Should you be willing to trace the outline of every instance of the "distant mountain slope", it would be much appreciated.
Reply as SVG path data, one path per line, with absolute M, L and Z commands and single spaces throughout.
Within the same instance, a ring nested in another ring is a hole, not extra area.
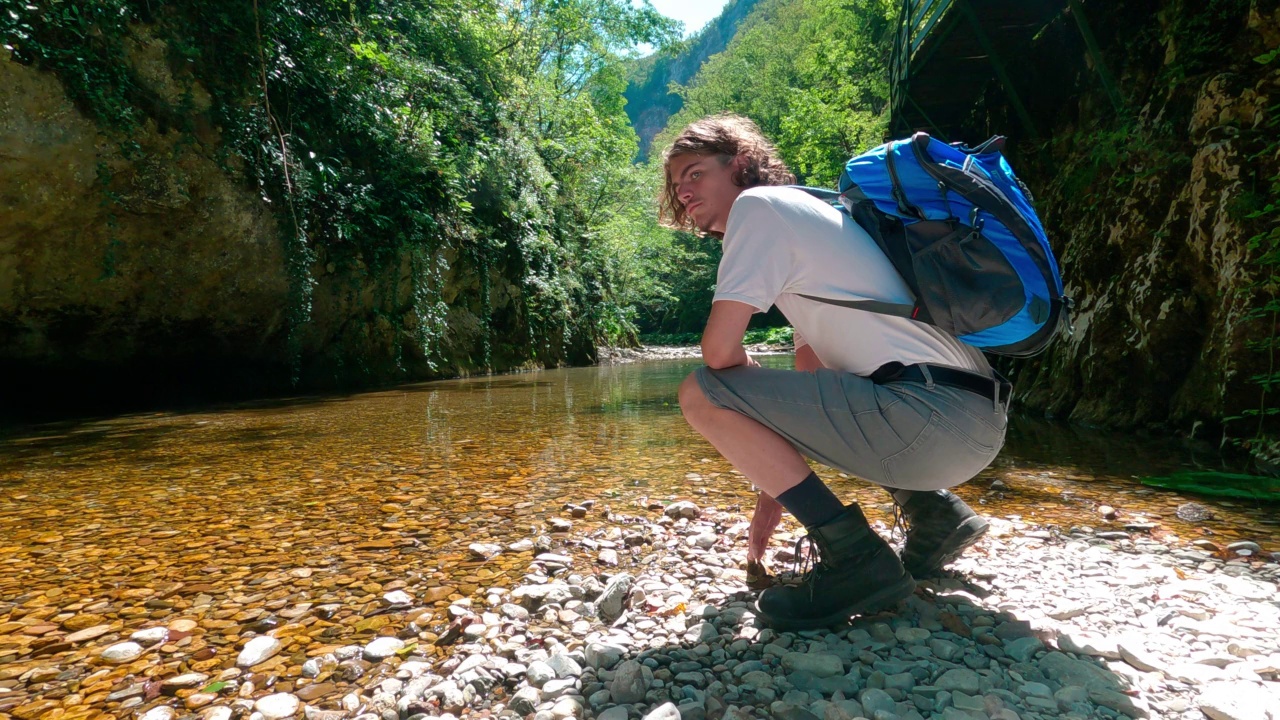
M 723 51 L 737 31 L 741 23 L 756 6 L 759 0 L 729 0 L 721 14 L 690 39 L 675 48 L 646 57 L 637 62 L 630 75 L 627 89 L 624 94 L 627 101 L 626 110 L 632 125 L 640 139 L 640 159 L 646 158 L 652 138 L 665 127 L 669 118 L 682 108 L 682 100 L 678 95 L 667 93 L 671 83 L 686 84 L 708 58 Z

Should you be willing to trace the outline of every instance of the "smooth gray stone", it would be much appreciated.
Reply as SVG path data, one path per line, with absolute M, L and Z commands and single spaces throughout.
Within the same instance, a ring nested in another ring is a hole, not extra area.
M 1112 673 L 1091 663 L 1073 659 L 1060 652 L 1051 652 L 1038 660 L 1038 666 L 1046 677 L 1063 685 L 1077 685 L 1091 689 L 1095 687 L 1113 690 L 1119 688 L 1119 681 Z
M 873 688 L 868 688 L 860 693 L 858 700 L 865 712 L 872 713 L 879 711 L 883 711 L 895 714 L 897 705 L 895 700 L 884 691 Z
M 970 694 L 980 693 L 980 680 L 977 673 L 969 669 L 958 668 L 948 670 L 934 682 L 937 687 L 944 690 L 964 692 Z
M 634 703 L 642 701 L 650 686 L 654 681 L 653 671 L 649 667 L 634 660 L 626 660 L 620 664 L 616 670 L 613 680 L 609 684 L 609 690 L 614 702 L 621 704 Z
M 1035 637 L 1019 637 L 1006 642 L 1004 649 L 1005 654 L 1017 662 L 1026 662 L 1031 660 L 1035 653 L 1044 648 L 1043 642 Z

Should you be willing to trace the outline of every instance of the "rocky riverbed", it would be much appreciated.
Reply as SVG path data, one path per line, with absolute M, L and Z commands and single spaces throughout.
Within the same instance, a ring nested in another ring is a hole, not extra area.
M 353 614 L 341 614 L 341 604 L 273 603 L 269 581 L 257 587 L 271 611 L 227 648 L 211 642 L 216 630 L 183 616 L 220 617 L 233 624 L 254 597 L 234 597 L 222 611 L 210 612 L 208 594 L 178 603 L 152 591 L 142 607 L 178 604 L 176 618 L 122 634 L 120 620 L 102 625 L 89 606 L 43 618 L 12 605 L 0 635 L 58 636 L 46 649 L 88 648 L 84 670 L 34 660 L 0 669 L 0 711 L 24 720 L 114 717 L 276 720 L 404 720 L 429 716 L 709 720 L 755 717 L 851 719 L 1201 718 L 1280 719 L 1280 609 L 1275 558 L 1166 544 L 1142 533 L 1030 526 L 1016 519 L 993 518 L 993 531 L 940 581 L 926 582 L 899 609 L 822 631 L 780 634 L 757 623 L 743 570 L 747 518 L 740 512 L 646 500 L 626 513 L 570 504 L 538 534 L 510 545 L 474 544 L 468 549 L 476 562 L 518 556 L 527 565 L 521 582 L 466 595 L 389 590 Z M 384 629 L 370 642 L 293 651 L 295 638 L 314 634 L 336 619 Z M 788 565 L 795 526 L 787 523 L 776 537 L 769 556 L 775 569 Z
M 601 346 L 597 348 L 598 362 L 603 365 L 620 364 L 651 360 L 690 359 L 701 358 L 701 349 L 697 346 L 642 346 L 633 348 Z M 750 355 L 776 355 L 789 354 L 795 350 L 791 345 L 752 344 L 744 347 Z

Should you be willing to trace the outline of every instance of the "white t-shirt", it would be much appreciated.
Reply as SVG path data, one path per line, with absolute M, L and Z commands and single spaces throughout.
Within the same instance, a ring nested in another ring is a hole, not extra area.
M 775 304 L 796 329 L 796 348 L 809 343 L 823 366 L 867 376 L 887 362 L 939 364 L 989 375 L 989 366 L 981 351 L 932 326 L 907 319 L 827 304 L 799 297 L 803 294 L 825 298 L 912 303 L 910 289 L 872 238 L 846 214 L 798 189 L 779 187 L 758 187 L 744 190 L 733 204 L 727 221 L 714 301 L 731 300 L 746 303 L 763 313 Z

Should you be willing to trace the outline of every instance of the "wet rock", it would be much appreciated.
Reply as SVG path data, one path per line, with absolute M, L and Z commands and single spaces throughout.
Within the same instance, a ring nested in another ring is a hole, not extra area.
M 283 720 L 287 718 L 291 718 L 298 713 L 301 708 L 301 703 L 297 697 L 288 693 L 274 693 L 258 699 L 254 705 L 254 710 L 262 714 L 265 720 Z
M 310 659 L 305 662 L 301 669 L 302 676 L 308 678 L 315 678 L 322 672 L 336 667 L 338 663 L 336 657 L 331 654 L 327 654 L 320 657 Z
M 86 628 L 69 634 L 63 638 L 66 642 L 75 644 L 88 641 L 109 633 L 112 627 L 108 625 L 99 625 Z
M 276 655 L 282 647 L 282 643 L 274 637 L 266 636 L 257 636 L 248 641 L 237 658 L 236 665 L 240 667 L 252 667 L 258 665 Z
M 154 627 L 136 631 L 129 636 L 131 640 L 145 646 L 148 646 L 163 642 L 168 636 L 170 632 L 168 628 L 160 627 Z
M 1201 522 L 1215 518 L 1214 512 L 1204 505 L 1196 502 L 1189 502 L 1179 505 L 1176 509 L 1175 514 L 1180 519 L 1187 522 Z
M 699 517 L 701 513 L 700 507 L 691 502 L 687 501 L 679 501 L 667 506 L 663 511 L 665 516 L 674 519 L 695 519 Z
M 124 642 L 107 647 L 101 654 L 101 659 L 110 663 L 120 664 L 133 661 L 142 655 L 144 651 L 143 647 L 135 642 Z
M 337 685 L 329 682 L 322 682 L 304 686 L 295 691 L 295 695 L 303 701 L 310 702 L 334 693 L 337 689 Z
M 481 560 L 487 560 L 495 557 L 503 551 L 500 545 L 489 543 L 472 543 L 467 547 L 472 556 Z M 528 543 L 528 547 L 517 547 L 513 544 L 511 549 L 515 552 L 524 552 L 532 549 L 533 545 L 532 541 L 523 541 Z
M 201 720 L 231 720 L 233 712 L 231 708 L 222 706 L 209 707 L 202 711 L 201 716 Z M 308 715 L 308 720 L 327 720 L 323 718 L 313 718 Z
M 363 649 L 363 658 L 371 662 L 379 662 L 385 659 L 393 656 L 399 651 L 405 647 L 404 641 L 394 637 L 379 637 L 367 644 Z
M 208 675 L 201 673 L 186 673 L 169 678 L 162 681 L 162 688 L 178 689 L 198 687 L 206 683 L 210 679 Z
M 401 590 L 397 590 L 386 593 L 382 596 L 382 600 L 386 605 L 395 607 L 407 606 L 413 604 L 413 598 L 407 593 Z
M 139 720 L 172 720 L 178 715 L 174 708 L 162 705 L 151 709 L 141 715 Z

